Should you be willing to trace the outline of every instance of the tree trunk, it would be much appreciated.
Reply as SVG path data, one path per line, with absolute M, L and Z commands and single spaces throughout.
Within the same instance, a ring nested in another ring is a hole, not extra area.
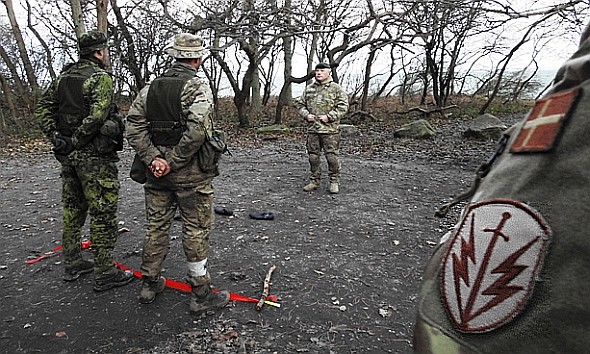
M 293 38 L 290 36 L 283 36 L 284 68 L 283 76 L 285 81 L 292 76 L 292 72 L 293 48 Z M 286 26 L 291 24 L 292 3 L 291 0 L 285 0 L 284 5 L 286 16 L 285 21 Z M 287 100 L 281 104 L 287 105 L 292 99 L 292 87 L 290 82 L 285 89 L 286 91 L 282 99 Z
M 106 34 L 107 34 L 108 30 L 108 21 L 107 17 L 108 11 L 108 6 L 109 0 L 96 0 L 97 14 L 97 27 L 98 31 L 102 32 Z
M 12 0 L 2 0 L 7 10 L 8 15 L 11 26 L 19 51 L 20 57 L 22 61 L 27 78 L 29 86 L 33 95 L 33 102 L 35 102 L 38 94 L 39 94 L 38 86 L 35 73 L 28 54 L 24 40 L 16 19 L 12 3 Z
M 74 25 L 74 29 L 76 34 L 76 38 L 80 38 L 81 35 L 86 32 L 84 20 L 84 14 L 83 14 L 80 0 L 69 0 L 70 2 L 72 13 L 72 17 Z
M 252 87 L 252 82 L 254 70 L 252 66 L 256 64 L 250 60 L 249 67 L 244 75 L 242 82 L 242 89 L 235 93 L 234 102 L 236 106 L 238 112 L 238 116 L 239 126 L 243 128 L 249 127 L 249 115 L 250 111 L 248 107 L 248 100 L 250 91 Z
M 260 74 L 257 66 L 254 70 L 252 80 L 252 87 L 251 106 L 250 108 L 252 112 L 259 112 L 262 106 L 261 88 L 260 79 Z
M 117 0 L 110 0 L 111 7 L 117 20 L 117 24 L 123 37 L 127 43 L 127 54 L 121 57 L 121 61 L 127 64 L 128 67 L 135 80 L 136 86 L 136 91 L 139 92 L 145 85 L 145 80 L 142 75 L 140 67 L 138 65 L 137 53 L 133 38 L 123 17 L 120 8 L 118 7 Z
M 0 73 L 0 86 L 2 90 L 5 100 L 10 112 L 11 117 L 16 121 L 17 119 L 17 112 L 12 95 L 11 91 L 5 76 Z M 4 131 L 6 128 L 6 122 L 2 113 L 0 124 L 0 131 Z
M 370 85 L 371 73 L 372 64 L 374 60 L 376 51 L 373 47 L 369 52 L 369 56 L 366 62 L 365 70 L 365 74 L 363 84 L 363 90 L 361 102 L 361 111 L 367 111 L 368 99 Z
M 35 36 L 43 48 L 45 53 L 45 57 L 47 62 L 47 66 L 46 67 L 52 80 L 54 80 L 57 76 L 53 67 L 53 56 L 49 47 L 46 42 L 37 30 L 33 25 L 32 21 L 31 6 L 28 0 L 26 0 L 27 10 L 27 17 L 28 19 L 27 24 L 28 28 Z
M 290 76 L 286 78 L 280 93 L 279 96 L 277 106 L 275 112 L 275 124 L 282 124 L 282 111 L 284 107 L 288 105 L 288 101 L 285 97 L 289 91 L 288 87 L 291 87 L 291 83 L 304 83 L 313 78 L 315 74 L 314 71 L 310 71 L 307 75 L 301 78 L 294 78 Z
M 15 65 L 11 60 L 11 59 L 4 49 L 4 47 L 0 46 L 0 56 L 5 63 L 12 77 L 12 80 L 14 84 L 14 88 L 18 96 L 23 98 L 27 104 L 33 105 L 32 99 L 30 101 L 30 96 L 26 92 L 25 85 L 21 79 L 18 73 L 17 69 Z

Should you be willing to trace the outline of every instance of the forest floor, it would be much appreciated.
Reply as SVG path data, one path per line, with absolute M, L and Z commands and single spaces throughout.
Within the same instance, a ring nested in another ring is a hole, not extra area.
M 343 139 L 341 153 L 342 174 L 340 195 L 327 194 L 325 179 L 321 189 L 308 194 L 301 189 L 308 182 L 308 165 L 303 130 L 296 127 L 291 135 L 270 138 L 256 135 L 250 130 L 230 133 L 231 155 L 223 158 L 221 175 L 215 179 L 215 205 L 234 211 L 232 216 L 216 215 L 208 267 L 215 287 L 253 298 L 260 298 L 265 277 L 272 264 L 276 266 L 270 289 L 281 307 L 265 306 L 258 312 L 254 303 L 233 301 L 214 315 L 196 318 L 189 313 L 189 294 L 168 288 L 149 306 L 138 303 L 140 281 L 102 293 L 92 292 L 93 276 L 85 276 L 70 284 L 62 281 L 63 265 L 59 254 L 30 265 L 24 262 L 58 246 L 61 240 L 61 215 L 59 165 L 45 144 L 29 150 L 17 145 L 5 144 L 0 155 L 0 201 L 0 228 L 5 245 L 0 252 L 0 353 L 33 353 L 56 354 L 103 353 L 152 354 L 175 353 L 410 353 L 416 300 L 423 269 L 440 237 L 457 221 L 461 206 L 454 207 L 447 218 L 435 218 L 435 209 L 471 185 L 476 167 L 493 153 L 495 142 L 463 139 L 464 119 L 431 119 L 439 135 L 431 140 L 394 139 L 395 124 L 370 123 L 360 126 L 360 135 Z M 132 155 L 128 146 L 121 154 L 120 168 L 121 190 L 119 209 L 120 226 L 129 232 L 121 233 L 114 253 L 117 261 L 136 270 L 140 265 L 145 226 L 143 187 L 127 178 Z M 181 246 L 181 224 L 176 220 L 171 233 L 172 247 L 164 264 L 166 277 L 182 281 L 186 268 Z M 249 219 L 249 212 L 273 212 L 274 220 Z M 502 120 L 508 125 L 514 123 L 516 115 Z

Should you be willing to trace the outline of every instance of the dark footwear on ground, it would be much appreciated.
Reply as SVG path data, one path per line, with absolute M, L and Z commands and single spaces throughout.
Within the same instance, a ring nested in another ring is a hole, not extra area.
M 152 303 L 155 299 L 157 294 L 163 292 L 165 288 L 165 278 L 161 276 L 156 280 L 152 281 L 153 280 L 144 279 L 142 285 L 142 289 L 141 287 L 139 302 L 143 304 L 148 304 Z
M 317 183 L 312 182 L 303 187 L 303 190 L 307 192 L 310 192 L 314 190 L 316 190 L 321 186 Z
M 332 182 L 331 184 L 330 182 L 329 193 L 334 194 L 338 194 L 339 192 L 339 185 L 338 183 Z
M 220 292 L 209 291 L 207 295 L 202 297 L 199 297 L 193 294 L 190 301 L 190 310 L 191 314 L 196 315 L 200 315 L 209 311 L 217 310 L 222 308 L 228 304 L 230 299 L 230 295 L 228 291 L 218 291 Z
M 93 272 L 94 268 L 94 263 L 90 261 L 83 260 L 71 266 L 65 266 L 65 272 L 63 278 L 64 281 L 71 282 L 77 280 L 81 275 Z
M 222 207 L 215 207 L 214 210 L 215 213 L 220 215 L 231 216 L 233 215 L 233 211 L 230 210 L 226 208 Z
M 103 276 L 95 279 L 94 291 L 100 292 L 108 290 L 117 287 L 123 286 L 133 281 L 134 277 L 132 271 L 124 271 L 117 269 L 116 273 Z
M 249 216 L 250 218 L 258 220 L 273 220 L 274 218 L 274 214 L 270 212 L 264 212 L 262 213 L 250 213 Z

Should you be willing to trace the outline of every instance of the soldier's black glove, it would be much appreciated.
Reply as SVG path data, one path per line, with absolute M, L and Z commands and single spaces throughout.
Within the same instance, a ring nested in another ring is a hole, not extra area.
M 54 153 L 62 155 L 69 155 L 74 149 L 72 142 L 70 137 L 62 136 L 58 136 L 53 142 L 54 147 L 52 149 Z

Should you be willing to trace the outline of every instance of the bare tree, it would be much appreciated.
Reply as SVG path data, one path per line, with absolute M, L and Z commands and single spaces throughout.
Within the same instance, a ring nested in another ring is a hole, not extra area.
M 240 127 L 249 127 L 249 117 L 251 113 L 251 99 L 252 89 L 258 85 L 258 67 L 274 46 L 283 36 L 282 25 L 280 20 L 279 11 L 274 4 L 266 1 L 253 1 L 243 2 L 234 0 L 221 5 L 218 1 L 200 0 L 194 0 L 194 8 L 200 9 L 200 13 L 192 14 L 193 18 L 191 23 L 187 25 L 176 21 L 178 26 L 194 32 L 208 32 L 218 47 L 211 50 L 211 55 L 223 71 L 234 94 L 233 100 L 238 112 L 238 120 Z M 231 56 L 226 56 L 225 52 L 236 53 L 236 60 L 230 61 Z M 168 9 L 168 2 L 160 0 L 164 9 Z M 233 69 L 236 65 L 240 69 L 236 73 Z
M 12 95 L 12 91 L 4 75 L 0 74 L 0 87 L 11 116 L 15 122 L 18 118 L 17 109 Z M 0 109 L 0 131 L 5 131 L 7 124 L 2 111 Z
M 69 0 L 71 8 L 72 18 L 74 26 L 74 30 L 76 35 L 76 38 L 80 38 L 81 35 L 86 32 L 84 13 L 82 10 L 82 6 L 80 0 Z
M 108 25 L 108 10 L 109 0 L 96 0 L 97 18 L 97 30 L 104 33 L 107 33 Z
M 44 51 L 47 65 L 46 67 L 51 79 L 53 79 L 57 76 L 53 67 L 53 57 L 51 53 L 50 49 L 47 43 L 38 31 L 36 26 L 34 25 L 33 20 L 32 8 L 30 4 L 29 0 L 26 0 L 25 2 L 27 9 L 27 22 L 28 28 L 34 35 L 41 45 Z
M 20 56 L 26 75 L 29 87 L 32 94 L 32 102 L 36 102 L 36 97 L 39 93 L 36 75 L 33 69 L 22 33 L 16 18 L 13 6 L 12 0 L 2 0 L 2 1 L 6 8 L 12 31 L 12 33 L 16 42 Z

